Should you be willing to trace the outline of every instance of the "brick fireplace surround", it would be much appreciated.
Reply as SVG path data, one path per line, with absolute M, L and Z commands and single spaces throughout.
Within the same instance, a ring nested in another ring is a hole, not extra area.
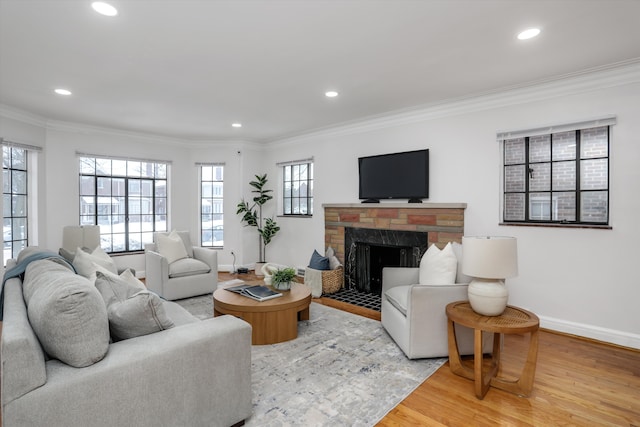
M 337 257 L 344 265 L 345 261 L 345 228 L 351 227 L 358 228 L 428 232 L 428 245 L 434 243 L 441 248 L 451 241 L 461 242 L 464 231 L 464 212 L 467 203 L 422 203 L 418 204 L 400 203 L 365 204 L 323 204 L 325 221 L 325 246 L 334 248 Z

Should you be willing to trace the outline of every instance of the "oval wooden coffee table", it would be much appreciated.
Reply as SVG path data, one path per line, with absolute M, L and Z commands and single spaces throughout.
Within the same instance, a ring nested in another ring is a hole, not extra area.
M 224 289 L 217 289 L 213 294 L 214 317 L 226 314 L 232 315 L 247 321 L 252 327 L 252 345 L 272 344 L 291 340 L 297 338 L 297 321 L 309 319 L 309 308 L 311 300 L 311 292 L 309 287 L 303 284 L 294 283 L 290 291 L 280 291 L 284 296 L 260 302 Z M 264 284 L 261 282 L 253 283 L 248 280 L 247 284 Z

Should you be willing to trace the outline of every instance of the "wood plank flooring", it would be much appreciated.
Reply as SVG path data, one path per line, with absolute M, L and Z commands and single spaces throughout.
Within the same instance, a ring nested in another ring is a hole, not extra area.
M 527 399 L 492 387 L 482 401 L 475 398 L 473 382 L 451 373 L 448 363 L 444 365 L 387 415 L 377 426 L 615 426 L 640 427 L 640 351 L 616 346 L 543 330 L 540 334 L 539 350 L 536 374 L 532 395 Z M 502 357 L 502 375 L 517 378 L 525 361 L 529 336 L 505 335 Z M 379 320 L 380 313 L 325 298 L 321 298 L 314 301 Z M 220 272 L 220 280 L 228 280 L 233 277 Z

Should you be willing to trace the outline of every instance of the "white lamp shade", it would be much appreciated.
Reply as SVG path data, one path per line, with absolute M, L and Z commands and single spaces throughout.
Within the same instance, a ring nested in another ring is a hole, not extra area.
M 472 277 L 490 279 L 502 279 L 517 276 L 518 272 L 517 259 L 517 238 L 511 237 L 478 236 L 480 237 L 462 237 L 463 251 L 463 273 Z

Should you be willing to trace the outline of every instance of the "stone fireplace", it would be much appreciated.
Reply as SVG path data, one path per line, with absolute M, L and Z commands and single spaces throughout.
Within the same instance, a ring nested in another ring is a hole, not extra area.
M 432 244 L 442 247 L 451 241 L 460 242 L 464 232 L 464 211 L 467 205 L 463 203 L 427 203 L 417 204 L 381 203 L 373 206 L 369 204 L 341 204 L 323 205 L 325 216 L 325 245 L 333 247 L 337 256 L 345 267 L 345 288 L 380 295 L 382 268 L 386 266 L 417 267 L 424 252 Z

